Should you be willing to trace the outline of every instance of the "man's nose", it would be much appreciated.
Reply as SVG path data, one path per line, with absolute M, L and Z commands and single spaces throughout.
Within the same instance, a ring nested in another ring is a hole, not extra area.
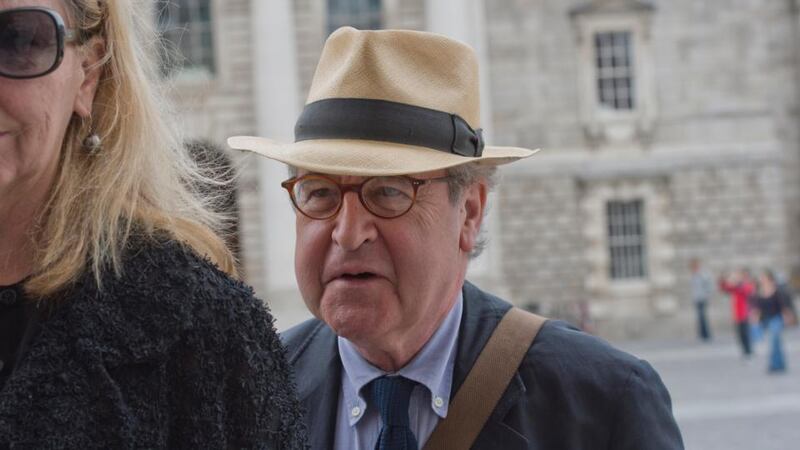
M 375 240 L 378 234 L 375 224 L 375 217 L 362 205 L 357 193 L 353 192 L 346 192 L 342 198 L 342 206 L 335 218 L 335 224 L 333 228 L 333 241 L 343 249 L 347 251 L 352 251 L 356 250 L 364 244 Z
M 335 219 L 335 225 L 332 234 L 333 241 L 343 249 L 347 251 L 355 251 L 364 244 L 373 241 L 377 236 L 377 232 L 374 221 L 375 218 L 361 203 L 356 192 L 349 192 L 344 194 L 341 207 Z

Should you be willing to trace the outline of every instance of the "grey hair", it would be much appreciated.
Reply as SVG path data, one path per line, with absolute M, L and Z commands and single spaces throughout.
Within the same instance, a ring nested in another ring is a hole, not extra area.
M 486 165 L 474 162 L 447 168 L 446 170 L 449 199 L 452 205 L 456 205 L 462 194 L 465 189 L 473 184 L 482 180 L 485 181 L 489 192 L 493 190 L 497 184 L 497 166 Z M 479 256 L 485 248 L 489 241 L 481 225 L 475 246 L 469 254 L 469 258 L 473 259 Z M 295 177 L 298 173 L 298 168 L 290 165 L 288 167 L 289 177 Z M 484 209 L 484 216 L 488 210 Z
M 487 186 L 487 191 L 491 192 L 497 184 L 497 166 L 486 165 L 475 162 L 465 164 L 453 167 L 447 169 L 449 197 L 452 205 L 456 205 L 464 189 L 479 181 L 484 180 Z M 468 255 L 470 259 L 475 259 L 482 253 L 488 243 L 488 239 L 482 224 L 475 245 Z M 484 219 L 488 209 L 484 209 Z

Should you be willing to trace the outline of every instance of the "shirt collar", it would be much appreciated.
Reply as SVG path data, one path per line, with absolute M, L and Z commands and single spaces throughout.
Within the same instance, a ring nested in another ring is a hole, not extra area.
M 463 297 L 460 290 L 457 298 L 447 315 L 435 332 L 419 352 L 408 364 L 392 375 L 399 375 L 417 382 L 426 388 L 430 394 L 430 407 L 435 414 L 442 418 L 446 418 L 450 397 L 456 346 L 463 308 Z M 362 390 L 369 382 L 388 373 L 374 366 L 361 356 L 353 344 L 345 338 L 338 336 L 338 346 L 345 375 L 343 379 L 343 394 L 345 403 L 350 411 L 360 411 L 360 414 L 350 414 L 351 426 L 359 421 L 367 407 Z

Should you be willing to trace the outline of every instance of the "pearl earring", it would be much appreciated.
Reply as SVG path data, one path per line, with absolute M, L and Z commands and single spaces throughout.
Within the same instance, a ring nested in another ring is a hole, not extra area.
M 83 142 L 83 146 L 86 151 L 91 155 L 95 154 L 100 150 L 102 145 L 102 141 L 100 137 L 97 133 L 93 132 L 88 136 L 87 136 Z

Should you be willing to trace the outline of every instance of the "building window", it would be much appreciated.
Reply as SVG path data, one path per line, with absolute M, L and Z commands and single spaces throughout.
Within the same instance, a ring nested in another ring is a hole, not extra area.
M 595 32 L 594 39 L 598 101 L 602 106 L 616 110 L 630 110 L 634 108 L 634 72 L 632 60 L 632 37 L 630 31 Z
M 378 29 L 382 28 L 382 9 L 381 0 L 328 0 L 328 14 L 327 19 L 328 29 L 328 33 L 331 33 L 340 27 L 345 26 L 350 26 L 360 29 Z
M 596 149 L 614 148 L 621 143 L 638 144 L 639 148 L 646 148 L 652 141 L 656 124 L 656 94 L 654 86 L 653 23 L 656 10 L 652 0 L 584 0 L 581 5 L 570 9 L 570 16 L 576 40 L 576 55 L 579 69 L 578 78 L 579 109 L 584 132 L 589 146 Z
M 639 200 L 632 201 L 611 201 L 607 203 L 608 238 L 610 255 L 610 278 L 615 279 L 629 279 L 645 277 L 647 272 L 646 261 L 645 232 L 643 217 L 644 212 L 643 201 Z
M 162 59 L 162 68 L 164 73 L 168 75 L 176 71 L 185 72 L 199 72 L 206 75 L 214 73 L 215 61 L 212 27 L 210 0 L 158 0 L 157 7 L 157 22 L 164 44 Z

